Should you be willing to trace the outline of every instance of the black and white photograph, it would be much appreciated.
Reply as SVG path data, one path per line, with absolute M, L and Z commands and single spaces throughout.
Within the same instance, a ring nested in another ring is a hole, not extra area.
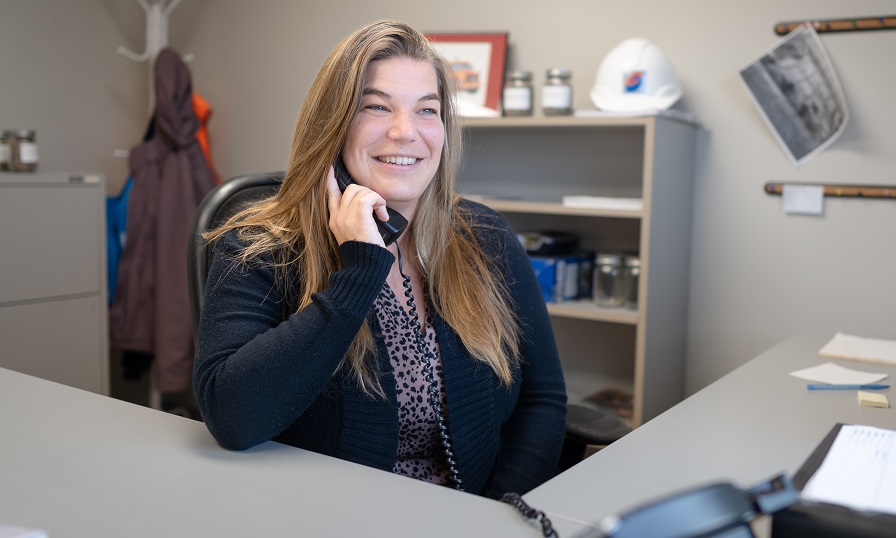
M 825 149 L 839 137 L 848 122 L 848 111 L 839 81 L 827 54 L 817 34 L 810 25 L 802 25 L 788 35 L 762 56 L 740 71 L 740 76 L 757 108 L 794 165 L 800 166 Z

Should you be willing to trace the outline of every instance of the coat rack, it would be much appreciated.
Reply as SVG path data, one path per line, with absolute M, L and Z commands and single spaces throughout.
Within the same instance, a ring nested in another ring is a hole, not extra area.
M 765 184 L 764 191 L 770 195 L 779 195 L 783 193 L 784 187 L 789 185 L 798 186 L 819 186 L 823 187 L 823 196 L 828 197 L 871 198 L 890 199 L 896 199 L 896 185 L 844 185 L 824 184 L 790 183 L 770 182 Z
M 146 13 L 146 43 L 144 52 L 138 54 L 122 46 L 118 47 L 117 52 L 136 62 L 148 62 L 149 68 L 149 109 L 151 114 L 154 107 L 154 86 L 152 74 L 153 63 L 159 52 L 168 45 L 168 21 L 170 13 L 180 4 L 181 0 L 171 0 L 166 6 L 166 0 L 136 0 Z M 187 54 L 182 58 L 186 62 L 192 60 L 193 54 Z
M 784 22 L 776 24 L 774 28 L 775 33 L 782 36 L 787 34 L 801 25 L 805 22 L 813 26 L 817 33 L 849 32 L 856 31 L 881 30 L 896 29 L 896 15 L 890 16 L 853 18 L 828 19 L 812 21 L 802 21 Z
M 148 62 L 148 91 L 149 113 L 153 114 L 155 99 L 155 90 L 153 74 L 154 61 L 160 51 L 168 45 L 168 22 L 170 13 L 180 4 L 181 0 L 172 0 L 166 5 L 166 0 L 136 0 L 146 13 L 146 31 L 145 35 L 146 43 L 144 51 L 138 54 L 122 46 L 118 47 L 117 52 L 136 62 Z M 125 149 L 113 149 L 113 156 L 120 158 L 128 158 L 129 152 Z M 184 63 L 193 60 L 194 54 L 187 54 L 183 56 Z

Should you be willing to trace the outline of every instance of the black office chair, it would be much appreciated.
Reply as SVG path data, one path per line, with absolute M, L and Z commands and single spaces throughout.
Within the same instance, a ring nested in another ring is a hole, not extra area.
M 204 295 L 205 285 L 212 258 L 212 246 L 202 237 L 203 233 L 221 224 L 249 204 L 274 195 L 282 184 L 283 172 L 273 172 L 239 176 L 224 182 L 213 189 L 198 206 L 193 222 L 189 244 L 188 263 L 188 281 L 194 336 L 197 331 Z M 608 445 L 632 430 L 621 418 L 609 408 L 572 404 L 568 406 L 565 440 L 559 466 L 561 472 L 584 459 L 589 446 L 600 447 Z
M 238 176 L 222 183 L 209 192 L 197 208 L 192 225 L 188 249 L 188 285 L 194 338 L 197 333 L 200 314 L 204 298 L 205 284 L 212 260 L 212 246 L 201 235 L 218 226 L 250 204 L 274 195 L 282 184 L 283 172 L 274 172 Z
M 567 403 L 567 412 L 565 436 L 558 467 L 561 473 L 584 459 L 589 449 L 596 451 L 607 446 L 632 431 L 631 426 L 621 419 L 617 413 L 609 407 L 572 403 Z

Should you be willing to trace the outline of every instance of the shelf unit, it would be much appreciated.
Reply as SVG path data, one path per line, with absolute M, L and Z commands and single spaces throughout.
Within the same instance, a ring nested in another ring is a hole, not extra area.
M 691 190 L 693 181 L 697 124 L 661 116 L 625 117 L 535 117 L 513 118 L 464 118 L 465 159 L 458 181 L 458 192 L 501 211 L 516 230 L 560 230 L 579 234 L 583 248 L 597 252 L 636 253 L 641 259 L 638 309 L 600 308 L 587 299 L 547 305 L 551 315 L 571 402 L 605 388 L 623 389 L 633 395 L 632 425 L 639 426 L 683 399 L 691 225 Z M 641 198 L 642 209 L 600 209 L 563 206 L 563 195 Z

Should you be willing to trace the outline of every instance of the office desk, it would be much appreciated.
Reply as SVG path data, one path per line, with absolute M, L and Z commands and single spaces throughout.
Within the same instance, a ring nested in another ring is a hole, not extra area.
M 115 538 L 297 536 L 540 536 L 540 529 L 529 524 L 509 505 L 271 442 L 243 452 L 226 451 L 216 444 L 202 423 L 0 368 L 0 523 L 45 529 L 50 538 Z M 580 527 L 561 521 L 557 527 L 567 537 Z
M 0 522 L 46 529 L 50 538 L 198 536 L 504 536 L 537 537 L 541 534 L 508 505 L 279 444 L 267 443 L 241 453 L 221 449 L 201 423 L 0 368 Z M 711 481 L 730 481 L 745 487 L 782 472 L 791 475 L 837 421 L 896 429 L 895 409 L 859 408 L 853 391 L 806 391 L 806 382 L 786 375 L 791 371 L 824 362 L 816 353 L 832 335 L 788 339 L 524 497 L 531 506 L 547 512 L 563 538 L 571 537 L 603 517 L 660 496 Z M 851 368 L 888 373 L 890 383 L 896 382 L 896 367 L 848 361 L 833 361 Z M 883 391 L 896 404 L 896 391 Z
M 744 488 L 783 472 L 791 477 L 836 422 L 860 424 L 896 430 L 896 410 L 858 406 L 855 391 L 807 391 L 806 381 L 787 375 L 792 371 L 826 362 L 816 354 L 834 334 L 816 336 L 798 336 L 782 342 L 559 476 L 528 493 L 524 498 L 529 504 L 546 512 L 554 521 L 595 522 L 607 515 L 632 508 L 654 498 L 709 482 L 730 481 Z M 896 385 L 896 367 L 853 361 L 832 360 L 838 364 L 855 369 L 889 374 L 886 382 Z M 881 391 L 896 405 L 896 387 Z

